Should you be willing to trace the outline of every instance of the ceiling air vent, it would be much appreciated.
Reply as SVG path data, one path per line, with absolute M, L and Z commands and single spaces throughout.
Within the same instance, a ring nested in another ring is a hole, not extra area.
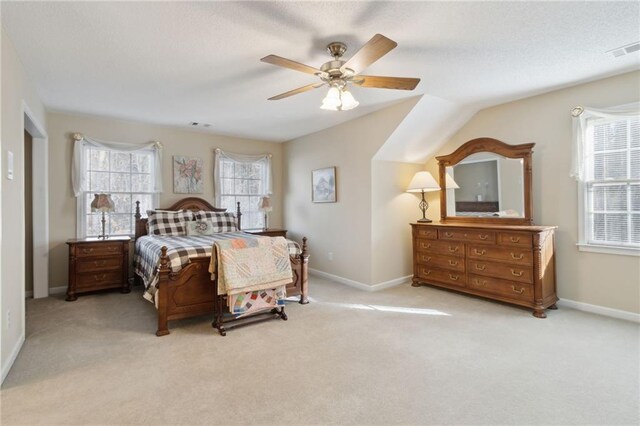
M 194 122 L 190 122 L 189 124 L 194 127 L 203 127 L 207 128 L 211 126 L 211 124 L 205 123 Z
M 616 48 L 605 53 L 609 53 L 612 54 L 615 58 L 629 54 L 635 52 L 640 51 L 640 42 L 637 42 Z

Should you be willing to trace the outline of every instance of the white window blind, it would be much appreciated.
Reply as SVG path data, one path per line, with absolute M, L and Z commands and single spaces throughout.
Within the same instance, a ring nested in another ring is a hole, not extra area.
M 585 133 L 585 174 L 584 178 L 585 198 L 584 208 L 585 222 L 585 244 L 640 248 L 640 120 L 638 117 L 620 118 L 587 118 Z
M 85 144 L 84 149 L 84 177 L 85 187 L 82 191 L 81 200 L 81 214 L 80 227 L 82 236 L 91 237 L 101 234 L 101 213 L 92 213 L 90 206 L 95 193 L 109 193 L 115 204 L 115 212 L 106 214 L 106 232 L 110 235 L 133 235 L 135 231 L 135 202 L 140 201 L 141 211 L 146 211 L 156 205 L 154 187 L 155 183 L 154 154 L 152 150 L 131 152 L 103 149 Z

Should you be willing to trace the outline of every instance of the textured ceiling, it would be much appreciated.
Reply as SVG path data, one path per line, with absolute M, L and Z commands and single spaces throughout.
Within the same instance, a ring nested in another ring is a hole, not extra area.
M 604 52 L 640 39 L 640 2 L 337 2 L 1 2 L 2 23 L 46 106 L 53 110 L 89 113 L 183 127 L 193 120 L 211 124 L 211 132 L 267 140 L 284 141 L 347 121 L 395 102 L 422 94 L 438 97 L 462 108 L 478 108 L 550 90 L 555 88 L 639 68 L 638 52 L 616 59 Z M 398 47 L 367 70 L 366 74 L 417 77 L 423 80 L 414 92 L 356 88 L 352 89 L 361 106 L 345 113 L 319 110 L 325 88 L 277 101 L 266 101 L 268 97 L 315 81 L 313 76 L 261 63 L 259 59 L 268 54 L 275 54 L 316 66 L 330 59 L 323 49 L 328 42 L 338 40 L 348 43 L 347 58 L 377 32 L 398 42 Z

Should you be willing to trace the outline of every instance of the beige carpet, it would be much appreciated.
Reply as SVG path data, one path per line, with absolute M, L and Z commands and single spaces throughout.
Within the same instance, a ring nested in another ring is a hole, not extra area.
M 535 319 L 525 310 L 427 287 L 413 288 L 408 285 L 370 294 L 314 277 L 311 281 L 312 304 L 304 306 L 294 303 L 288 305 L 289 322 L 275 320 L 230 331 L 226 337 L 221 337 L 210 327 L 210 317 L 173 322 L 170 336 L 155 338 L 155 312 L 151 304 L 143 300 L 139 291 L 127 295 L 109 293 L 86 296 L 73 303 L 64 302 L 62 297 L 27 301 L 27 340 L 1 391 L 2 424 L 512 424 L 639 424 L 639 325 L 566 309 L 551 312 L 546 320 Z

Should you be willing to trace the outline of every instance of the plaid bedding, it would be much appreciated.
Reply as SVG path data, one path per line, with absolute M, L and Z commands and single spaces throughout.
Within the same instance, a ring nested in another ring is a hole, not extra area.
M 171 236 L 157 235 L 140 237 L 136 241 L 135 245 L 134 268 L 136 274 L 141 277 L 145 286 L 144 297 L 155 304 L 155 295 L 158 278 L 157 270 L 162 246 L 166 246 L 170 269 L 174 272 L 178 272 L 189 263 L 189 258 L 211 256 L 212 249 L 214 241 L 241 238 L 257 238 L 254 235 L 238 231 L 234 232 L 221 233 L 210 236 Z M 302 252 L 297 242 L 287 240 L 290 256 L 297 256 Z

